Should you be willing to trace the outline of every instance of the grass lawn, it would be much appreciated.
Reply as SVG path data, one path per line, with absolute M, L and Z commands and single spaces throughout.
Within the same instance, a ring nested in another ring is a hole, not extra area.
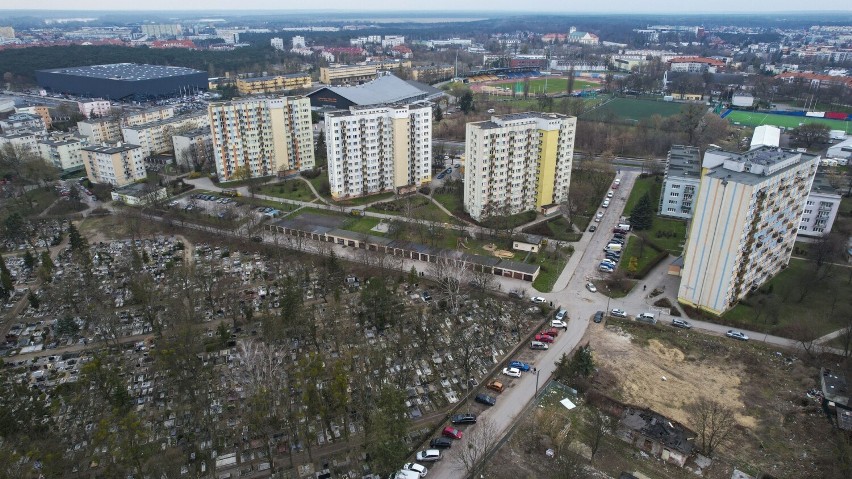
M 385 234 L 370 230 L 380 223 L 381 219 L 372 217 L 364 217 L 354 218 L 354 217 L 343 227 L 346 229 L 355 232 L 371 235 L 383 236 Z
M 539 223 L 532 227 L 527 228 L 523 231 L 526 233 L 535 234 L 562 241 L 578 241 L 582 237 L 582 233 L 575 233 L 571 227 L 570 223 L 563 217 L 560 216 L 556 218 L 545 222 Z
M 500 223 L 500 227 L 513 228 L 517 227 L 535 220 L 537 215 L 535 211 L 528 211 L 505 217 L 501 217 L 499 221 Z M 491 227 L 493 223 L 493 220 L 487 220 L 482 222 L 483 225 L 487 227 Z
M 331 199 L 330 195 L 324 194 L 323 191 L 323 187 L 328 184 L 328 172 L 325 170 L 323 170 L 320 175 L 315 178 L 309 179 L 308 180 L 314 187 L 319 194 L 328 200 L 332 200 Z
M 792 116 L 743 111 L 733 111 L 724 118 L 732 123 L 750 126 L 771 125 L 788 128 L 796 128 L 802 123 L 815 123 L 827 125 L 834 130 L 842 130 L 848 133 L 852 132 L 852 122 L 820 118 Z
M 570 258 L 570 254 L 563 249 L 556 259 L 546 254 L 537 254 L 535 264 L 539 264 L 540 271 L 532 285 L 537 291 L 544 292 L 551 292 L 556 281 Z
M 37 215 L 53 204 L 59 197 L 58 191 L 51 187 L 45 188 L 38 188 L 28 191 L 21 197 L 14 199 L 5 200 L 2 209 L 0 209 L 0 218 L 4 218 L 10 214 L 16 212 L 24 217 Z
M 624 215 L 628 216 L 639 200 L 645 193 L 650 193 L 652 205 L 656 212 L 659 204 L 659 196 L 661 192 L 662 183 L 657 177 L 649 176 L 637 178 L 632 189 L 624 208 Z
M 840 214 L 852 215 L 852 195 L 847 197 L 842 197 L 838 212 Z
M 269 177 L 250 178 L 250 179 L 235 181 L 221 182 L 216 185 L 221 188 L 236 188 L 244 186 L 248 186 L 255 183 L 264 183 L 275 178 L 274 176 L 267 176 Z
M 278 197 L 286 199 L 307 202 L 312 201 L 316 198 L 307 184 L 301 180 L 297 179 L 278 183 L 261 186 L 258 190 L 259 194 Z
M 647 244 L 642 249 L 640 238 L 633 236 L 629 236 L 626 247 L 622 255 L 622 260 L 619 262 L 618 267 L 626 272 L 630 272 L 629 267 L 632 258 L 637 257 L 636 271 L 640 270 L 652 260 L 658 253 L 657 251 Z
M 394 197 L 395 193 L 391 192 L 387 192 L 383 193 L 376 194 L 350 199 L 335 201 L 334 200 L 334 204 L 341 206 L 359 206 Z
M 653 220 L 653 225 L 651 230 L 647 234 L 647 238 L 662 248 L 667 250 L 675 256 L 679 256 L 683 251 L 686 233 L 686 221 L 655 216 Z M 662 234 L 669 234 L 674 232 L 674 236 L 665 236 Z
M 416 214 L 420 218 L 436 222 L 456 224 L 460 223 L 457 219 L 447 214 L 436 205 L 423 196 L 415 196 L 411 199 L 422 203 L 422 205 L 412 208 L 412 214 Z M 390 210 L 386 210 L 368 206 L 367 211 L 383 214 L 402 216 L 406 216 L 406 208 L 401 206 L 398 211 Z M 407 199 L 399 199 L 387 203 L 398 203 L 403 204 Z
M 815 279 L 813 263 L 798 259 L 792 259 L 788 267 L 771 280 L 758 291 L 722 316 L 721 321 L 726 324 L 752 330 L 783 336 L 788 336 L 795 330 L 794 326 L 806 321 L 816 335 L 821 336 L 844 327 L 845 320 L 852 312 L 849 307 L 848 298 L 852 296 L 852 283 L 850 283 L 850 269 L 845 267 L 834 267 L 824 279 L 820 280 Z
M 452 212 L 459 212 L 463 211 L 463 199 L 461 196 L 454 193 L 433 193 L 432 197 L 438 202 L 442 204 L 446 209 Z
M 614 98 L 609 102 L 591 112 L 582 115 L 583 119 L 594 120 L 604 119 L 611 114 L 618 120 L 631 120 L 638 121 L 644 119 L 649 118 L 655 114 L 658 114 L 664 117 L 674 115 L 680 112 L 684 105 L 680 103 L 628 98 Z

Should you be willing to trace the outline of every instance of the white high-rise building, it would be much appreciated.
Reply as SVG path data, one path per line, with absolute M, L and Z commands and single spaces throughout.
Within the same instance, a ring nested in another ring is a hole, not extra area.
M 84 145 L 83 141 L 77 138 L 51 139 L 38 140 L 38 145 L 40 154 L 46 161 L 65 172 L 77 170 L 83 167 L 83 156 L 81 150 Z
M 219 178 L 223 181 L 233 180 L 235 175 L 239 178 L 269 176 L 312 169 L 314 165 L 314 149 L 311 119 L 310 100 L 302 95 L 277 98 L 256 98 L 214 103 L 209 104 L 209 113 L 216 167 Z
M 409 104 L 352 106 L 347 110 L 325 113 L 325 137 L 327 151 L 330 191 L 334 198 L 351 198 L 370 194 L 416 187 L 431 181 L 432 106 L 427 102 L 417 102 Z
M 173 149 L 172 137 L 175 133 L 209 126 L 209 119 L 207 113 L 202 111 L 184 115 L 122 128 L 123 141 L 141 146 L 144 157 L 164 153 Z
M 466 130 L 464 208 L 474 219 L 479 220 L 496 215 L 509 215 L 537 209 L 543 206 L 560 203 L 566 199 L 570 184 L 576 124 L 576 118 L 560 114 L 530 112 L 495 116 L 488 121 L 468 123 Z
M 276 50 L 284 50 L 284 43 L 283 39 L 278 37 L 273 37 L 270 41 L 271 46 Z
M 815 175 L 809 194 L 807 198 L 798 232 L 798 236 L 820 237 L 831 232 L 836 217 L 840 208 L 842 197 L 832 185 L 827 175 L 821 171 Z
M 788 264 L 819 160 L 818 156 L 778 148 L 762 147 L 745 153 L 710 150 L 705 153 L 702 166 L 703 170 L 684 256 L 684 264 L 678 295 L 679 302 L 720 316 L 752 290 L 761 286 Z
M 291 41 L 292 45 L 292 48 L 305 48 L 306 46 L 305 38 L 302 36 L 297 36 L 299 35 L 292 37 Z

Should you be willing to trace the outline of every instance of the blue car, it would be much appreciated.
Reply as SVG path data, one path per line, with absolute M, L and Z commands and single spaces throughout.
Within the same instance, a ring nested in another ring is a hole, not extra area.
M 509 367 L 512 368 L 516 368 L 522 371 L 526 372 L 530 370 L 531 366 L 528 364 L 520 361 L 514 360 L 509 363 Z

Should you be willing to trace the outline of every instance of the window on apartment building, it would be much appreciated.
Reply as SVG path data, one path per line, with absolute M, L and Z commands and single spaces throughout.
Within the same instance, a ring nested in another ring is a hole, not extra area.
M 672 197 L 679 197 L 680 195 L 680 193 L 676 192 L 671 192 L 670 195 Z
M 804 231 L 807 230 L 807 226 L 803 225 L 800 225 L 799 228 L 800 231 Z
M 681 185 L 677 184 L 674 184 L 670 186 L 672 187 L 670 188 L 675 189 L 680 189 Z
M 814 232 L 820 232 L 820 233 L 824 231 L 824 228 L 820 227 L 813 227 L 812 230 Z
M 804 214 L 811 214 L 812 212 L 812 210 L 810 209 L 805 209 L 804 212 Z
M 813 201 L 808 201 L 807 200 L 806 205 L 811 206 L 812 206 L 816 203 Z
M 676 210 L 676 208 L 668 208 L 667 211 L 670 212 L 675 212 Z

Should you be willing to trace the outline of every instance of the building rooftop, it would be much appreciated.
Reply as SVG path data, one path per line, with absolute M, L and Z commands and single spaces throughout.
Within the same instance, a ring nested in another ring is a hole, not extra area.
M 423 101 L 403 102 L 381 104 L 359 105 L 352 105 L 347 109 L 327 112 L 328 117 L 345 117 L 350 115 L 355 112 L 360 111 L 385 108 L 392 109 L 396 108 L 399 109 L 431 108 L 430 103 Z
M 811 189 L 812 194 L 817 193 L 815 194 L 830 195 L 840 197 L 840 195 L 834 187 L 829 182 L 827 174 L 823 172 L 818 170 L 818 171 L 814 178 Z
M 44 139 L 37 142 L 40 144 L 45 144 L 51 146 L 61 146 L 65 145 L 79 143 L 83 142 L 79 139 Z
M 26 131 L 20 131 L 22 132 L 12 133 L 0 134 L 0 137 L 10 140 L 13 139 L 33 137 L 36 136 L 36 132 Z
M 799 164 L 814 160 L 818 156 L 792 150 L 773 147 L 764 146 L 743 153 L 720 150 L 708 150 L 705 154 L 702 167 L 710 169 L 708 176 L 719 178 L 723 177 L 730 181 L 745 184 L 758 184 L 767 177 L 772 176 Z
M 685 454 L 691 454 L 694 446 L 691 440 L 696 434 L 677 423 L 653 411 L 628 409 L 625 414 L 621 422 L 629 428 L 638 431 L 643 435 L 653 439 L 668 447 Z
M 677 145 L 673 145 L 668 153 L 667 176 L 672 177 L 690 178 L 699 179 L 701 171 L 701 161 L 699 148 L 690 146 Z
M 848 406 L 850 397 L 847 381 L 845 376 L 831 369 L 821 368 L 821 384 L 823 396 L 829 400 L 844 406 Z
M 158 126 L 167 125 L 207 115 L 207 111 L 200 111 L 164 119 L 156 120 L 132 126 L 126 126 L 122 129 L 137 130 L 142 130 Z
M 319 92 L 329 91 L 342 97 L 357 105 L 368 105 L 396 103 L 417 100 L 442 95 L 442 91 L 417 82 L 403 80 L 393 75 L 382 75 L 376 79 L 357 86 L 325 86 L 313 92 L 308 96 L 313 96 Z
M 137 81 L 196 74 L 205 72 L 189 68 L 169 66 L 127 63 L 84 66 L 41 70 L 43 72 L 69 75 L 92 78 L 97 78 L 124 81 Z
M 177 136 L 189 138 L 194 138 L 199 136 L 212 135 L 212 133 L 209 127 L 203 127 L 173 135 Z
M 138 198 L 144 197 L 152 192 L 150 185 L 146 183 L 132 183 L 116 189 L 115 188 L 114 192 L 121 195 L 132 196 Z
M 278 78 L 302 78 L 311 75 L 308 73 L 291 73 L 287 74 L 282 74 L 252 77 L 243 78 L 237 79 L 246 82 L 251 82 L 271 80 Z
M 120 143 L 113 144 L 91 145 L 83 147 L 82 150 L 96 152 L 100 153 L 113 154 L 128 151 L 140 148 L 140 146 L 127 143 L 118 142 Z
M 527 120 L 554 120 L 572 118 L 570 116 L 554 113 L 532 112 L 525 112 L 502 115 L 498 115 L 492 116 L 491 120 L 471 123 L 482 129 L 489 129 L 502 128 L 506 126 L 506 123 Z

